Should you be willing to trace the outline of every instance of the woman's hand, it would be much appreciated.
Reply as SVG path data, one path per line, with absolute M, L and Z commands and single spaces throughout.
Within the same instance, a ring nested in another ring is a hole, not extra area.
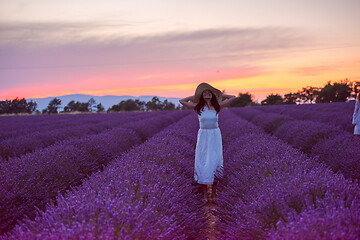
M 194 98 L 194 96 L 190 96 L 179 100 L 180 103 L 185 106 L 191 109 L 194 109 L 195 105 L 196 106 L 193 102 Z M 189 102 L 190 101 L 192 102 Z

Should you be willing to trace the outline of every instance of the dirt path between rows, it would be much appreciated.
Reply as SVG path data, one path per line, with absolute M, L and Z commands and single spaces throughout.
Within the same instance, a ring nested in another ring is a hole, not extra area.
M 205 217 L 207 220 L 206 228 L 205 228 L 200 232 L 202 236 L 204 236 L 209 240 L 216 240 L 218 235 L 219 237 L 219 233 L 216 226 L 219 221 L 219 219 L 214 213 L 218 207 L 218 205 L 213 201 L 217 199 L 207 198 L 207 202 L 204 206 Z M 211 195 L 211 187 L 209 191 L 208 189 L 208 194 Z

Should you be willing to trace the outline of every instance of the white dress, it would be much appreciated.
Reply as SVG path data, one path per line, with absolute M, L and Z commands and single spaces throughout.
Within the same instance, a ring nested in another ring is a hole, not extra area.
M 214 181 L 214 176 L 221 178 L 223 174 L 223 159 L 222 138 L 219 126 L 218 125 L 218 116 L 215 110 L 208 109 L 206 105 L 200 115 L 198 115 L 200 127 L 198 131 L 196 147 L 195 153 L 194 176 L 195 181 L 200 184 L 212 184 Z
M 358 99 L 356 99 L 355 107 L 354 110 L 352 123 L 355 124 L 356 124 L 354 130 L 354 135 L 360 135 L 360 112 L 359 107 L 360 109 L 360 103 Z

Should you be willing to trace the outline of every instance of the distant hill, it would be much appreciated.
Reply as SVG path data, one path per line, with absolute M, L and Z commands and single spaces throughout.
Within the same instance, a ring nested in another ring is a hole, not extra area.
M 56 98 L 61 99 L 61 108 L 59 108 L 60 112 L 71 100 L 82 102 L 87 102 L 90 98 L 94 98 L 97 104 L 100 103 L 104 106 L 105 110 L 116 104 L 117 104 L 123 100 L 132 99 L 137 99 L 147 102 L 151 100 L 154 96 L 145 95 L 136 97 L 137 96 L 120 95 L 122 96 L 110 95 L 100 96 L 96 96 L 80 94 L 72 94 L 70 95 L 56 96 Z M 40 112 L 47 107 L 49 103 L 54 97 L 47 97 L 45 98 L 31 98 L 26 101 L 34 100 L 37 104 L 37 108 Z M 161 102 L 166 99 L 170 102 L 174 103 L 177 107 L 179 104 L 178 100 L 181 98 L 173 98 L 163 97 L 157 96 Z

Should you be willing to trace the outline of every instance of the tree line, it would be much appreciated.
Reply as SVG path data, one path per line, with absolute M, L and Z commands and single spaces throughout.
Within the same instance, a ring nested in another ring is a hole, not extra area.
M 238 97 L 234 101 L 231 107 L 240 107 L 256 105 L 267 105 L 290 104 L 320 103 L 342 102 L 346 102 L 349 98 L 354 98 L 360 91 L 360 82 L 354 81 L 350 81 L 349 79 L 345 79 L 337 82 L 332 83 L 329 80 L 324 87 L 316 87 L 310 86 L 304 87 L 300 90 L 293 92 L 287 93 L 283 95 L 271 93 L 259 104 L 255 103 L 253 99 L 253 95 L 249 93 L 239 93 Z
M 72 100 L 64 107 L 62 111 L 58 110 L 61 108 L 62 101 L 58 98 L 54 98 L 49 102 L 47 107 L 40 112 L 40 111 L 36 109 L 38 103 L 31 101 L 27 102 L 25 98 L 19 99 L 0 101 L 0 114 L 11 113 L 34 113 L 41 114 L 78 112 L 94 112 L 98 113 L 107 112 L 134 111 L 148 111 L 171 110 L 180 110 L 185 108 L 180 106 L 176 106 L 172 103 L 167 100 L 161 101 L 158 97 L 154 96 L 151 100 L 147 102 L 138 99 L 132 100 L 134 99 L 123 100 L 109 108 L 105 111 L 104 106 L 100 103 L 96 103 L 96 99 L 90 97 L 89 101 L 85 102 L 76 101 Z
M 40 112 L 37 108 L 37 103 L 32 101 L 27 102 L 25 98 L 20 99 L 18 98 L 11 100 L 0 101 L 0 114 L 11 113 L 19 114 L 20 113 L 35 113 L 39 114 L 54 113 L 83 112 L 94 112 L 98 113 L 107 112 L 134 111 L 149 111 L 172 110 L 182 110 L 186 108 L 180 105 L 176 106 L 167 100 L 161 101 L 156 96 L 147 102 L 136 99 L 123 100 L 109 108 L 105 111 L 104 107 L 101 103 L 97 103 L 93 98 L 86 102 L 81 102 L 72 100 L 64 107 L 62 111 L 58 111 L 61 105 L 61 100 L 57 98 L 52 99 L 49 103 L 47 107 Z M 360 82 L 352 81 L 347 79 L 332 83 L 330 81 L 323 87 L 319 87 L 307 86 L 293 93 L 291 92 L 283 95 L 270 93 L 261 103 L 254 102 L 254 96 L 248 92 L 244 93 L 239 93 L 235 100 L 231 103 L 230 107 L 240 107 L 262 105 L 293 104 L 339 102 L 343 102 L 359 93 L 360 87 Z
M 175 104 L 167 101 L 169 100 L 160 101 L 158 97 L 154 96 L 151 100 L 147 102 L 137 99 L 133 100 L 134 99 L 123 100 L 117 104 L 116 104 L 109 108 L 106 112 L 134 111 L 147 111 L 170 110 L 179 110 L 181 107 L 175 107 Z M 63 111 L 60 111 L 60 113 L 67 112 L 95 112 L 99 113 L 101 112 L 105 112 L 105 109 L 101 103 L 97 104 L 93 98 L 89 98 L 91 99 L 87 102 L 71 101 L 65 106 Z M 49 103 L 46 109 L 43 110 L 43 113 L 58 113 L 58 109 L 61 104 L 61 100 L 57 98 L 53 98 Z

